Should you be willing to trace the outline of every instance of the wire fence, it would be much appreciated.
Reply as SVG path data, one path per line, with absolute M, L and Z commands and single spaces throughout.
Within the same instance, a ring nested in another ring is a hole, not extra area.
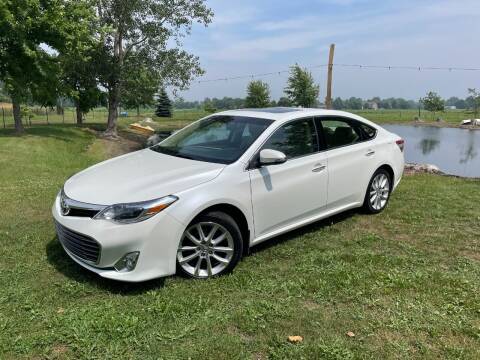
M 419 119 L 430 122 L 439 120 L 454 125 L 458 125 L 463 120 L 471 118 L 475 115 L 469 110 L 449 110 L 435 113 L 423 110 L 413 109 L 400 110 L 396 109 L 361 110 L 355 109 L 345 110 L 354 113 L 380 124 L 384 123 L 403 122 L 408 123 Z M 175 110 L 171 118 L 159 118 L 154 115 L 154 109 L 142 108 L 138 114 L 136 110 L 130 110 L 120 109 L 119 114 L 118 123 L 120 127 L 126 127 L 130 124 L 136 122 L 152 127 L 155 130 L 164 131 L 170 131 L 179 129 L 184 127 L 193 121 L 197 120 L 209 114 L 201 109 Z M 72 125 L 76 124 L 76 112 L 74 108 L 64 108 L 62 112 L 57 112 L 56 109 L 34 108 L 28 108 L 28 111 L 23 113 L 22 120 L 23 125 L 28 128 L 33 126 L 42 125 L 68 124 Z M 83 123 L 87 125 L 95 125 L 101 127 L 106 126 L 108 111 L 106 108 L 96 108 L 85 114 L 83 118 Z M 0 110 L 1 121 L 0 128 L 9 129 L 14 128 L 13 112 L 11 108 L 2 107 Z
M 175 110 L 171 118 L 159 118 L 154 115 L 154 109 L 150 108 L 143 108 L 137 114 L 137 110 L 119 109 L 118 125 L 125 126 L 135 122 L 140 122 L 144 125 L 148 125 L 157 130 L 176 130 L 183 127 L 196 120 L 209 114 L 200 109 L 186 110 Z M 77 124 L 77 117 L 75 108 L 65 108 L 61 111 L 58 111 L 54 108 L 32 107 L 23 107 L 22 114 L 22 123 L 24 127 L 30 127 L 40 125 L 45 125 L 68 124 L 72 125 Z M 96 108 L 83 115 L 83 124 L 89 125 L 94 124 L 105 126 L 107 121 L 108 113 L 108 109 L 104 108 Z M 13 108 L 4 106 L 0 108 L 0 128 L 8 129 L 14 128 L 15 124 L 13 114 Z
M 24 107 L 21 112 L 22 118 L 22 122 L 24 126 L 30 126 L 42 124 L 61 124 L 59 123 L 68 124 L 75 124 L 77 121 L 75 108 L 65 108 L 58 111 L 55 109 L 35 107 Z M 100 122 L 106 119 L 107 109 L 95 109 L 84 115 L 85 122 Z M 14 125 L 13 109 L 10 107 L 1 107 L 1 114 L 3 129 Z

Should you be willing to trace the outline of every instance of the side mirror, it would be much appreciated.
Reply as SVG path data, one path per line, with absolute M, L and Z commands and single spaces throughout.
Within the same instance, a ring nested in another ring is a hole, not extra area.
M 260 151 L 259 158 L 259 164 L 262 165 L 269 165 L 280 164 L 285 163 L 287 159 L 285 154 L 279 151 L 270 149 L 264 149 Z

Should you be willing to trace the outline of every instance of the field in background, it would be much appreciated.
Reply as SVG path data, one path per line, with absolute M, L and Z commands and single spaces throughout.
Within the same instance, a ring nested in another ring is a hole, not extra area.
M 174 110 L 172 118 L 159 118 L 154 115 L 154 109 L 142 109 L 138 117 L 136 110 L 127 110 L 128 116 L 119 116 L 119 122 L 120 126 L 124 126 L 128 124 L 150 118 L 155 121 L 154 128 L 161 130 L 173 130 L 181 128 L 193 121 L 209 114 L 204 111 L 195 109 L 189 110 Z M 372 121 L 379 123 L 405 123 L 412 122 L 418 115 L 418 110 L 346 110 L 364 117 Z M 31 118 L 24 118 L 24 122 L 25 126 L 45 124 L 76 124 L 75 112 L 73 108 L 66 108 L 63 115 L 58 115 L 54 110 L 36 109 Z M 444 122 L 450 125 L 458 125 L 461 120 L 467 119 L 473 117 L 472 113 L 464 110 L 449 110 L 445 112 L 433 114 L 422 110 L 420 118 L 427 122 L 435 122 L 438 117 L 442 118 Z M 85 123 L 90 124 L 94 123 L 105 124 L 107 117 L 107 108 L 96 108 L 85 115 Z M 5 117 L 0 108 L 0 128 L 4 126 L 8 128 L 13 127 L 14 123 L 11 109 L 4 108 Z
M 31 126 L 22 137 L 14 136 L 14 129 L 0 130 L 0 254 L 0 359 L 103 359 L 107 358 L 218 359 L 344 359 L 363 358 L 480 359 L 480 256 L 480 181 L 428 175 L 406 176 L 399 186 L 385 212 L 371 217 L 354 210 L 271 240 L 255 248 L 231 275 L 205 281 L 187 280 L 177 276 L 138 285 L 117 283 L 105 280 L 81 268 L 66 255 L 56 239 L 50 206 L 67 177 L 109 156 L 102 147 L 102 141 L 86 130 L 69 125 Z M 287 342 L 288 335 L 301 335 L 305 340 L 296 346 Z M 346 336 L 351 330 L 355 337 Z

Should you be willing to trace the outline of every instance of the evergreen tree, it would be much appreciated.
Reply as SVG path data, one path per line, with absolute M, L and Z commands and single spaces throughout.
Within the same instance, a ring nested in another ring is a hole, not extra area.
M 245 102 L 246 108 L 262 108 L 270 106 L 270 102 L 269 85 L 259 80 L 255 81 L 251 81 L 248 85 L 247 90 L 247 96 Z
M 312 107 L 316 105 L 319 94 L 319 86 L 315 84 L 312 75 L 306 69 L 302 69 L 299 65 L 291 66 L 290 75 L 287 82 L 287 86 L 284 91 L 290 100 L 292 101 L 295 106 L 308 107 Z
M 160 89 L 159 97 L 157 103 L 157 107 L 155 112 L 156 116 L 161 117 L 172 117 L 172 104 L 164 88 Z

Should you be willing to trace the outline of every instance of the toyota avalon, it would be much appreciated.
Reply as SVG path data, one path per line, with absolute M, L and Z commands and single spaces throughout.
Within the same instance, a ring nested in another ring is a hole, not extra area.
M 58 238 L 66 253 L 78 264 L 106 278 L 124 281 L 137 282 L 179 273 L 191 278 L 207 278 L 229 273 L 250 247 L 283 233 L 348 209 L 362 207 L 367 213 L 379 213 L 386 207 L 392 192 L 400 182 L 404 168 L 403 139 L 362 117 L 345 112 L 315 109 L 285 108 L 231 110 L 214 114 L 193 123 L 154 146 L 99 163 L 69 178 L 57 196 L 52 209 Z

